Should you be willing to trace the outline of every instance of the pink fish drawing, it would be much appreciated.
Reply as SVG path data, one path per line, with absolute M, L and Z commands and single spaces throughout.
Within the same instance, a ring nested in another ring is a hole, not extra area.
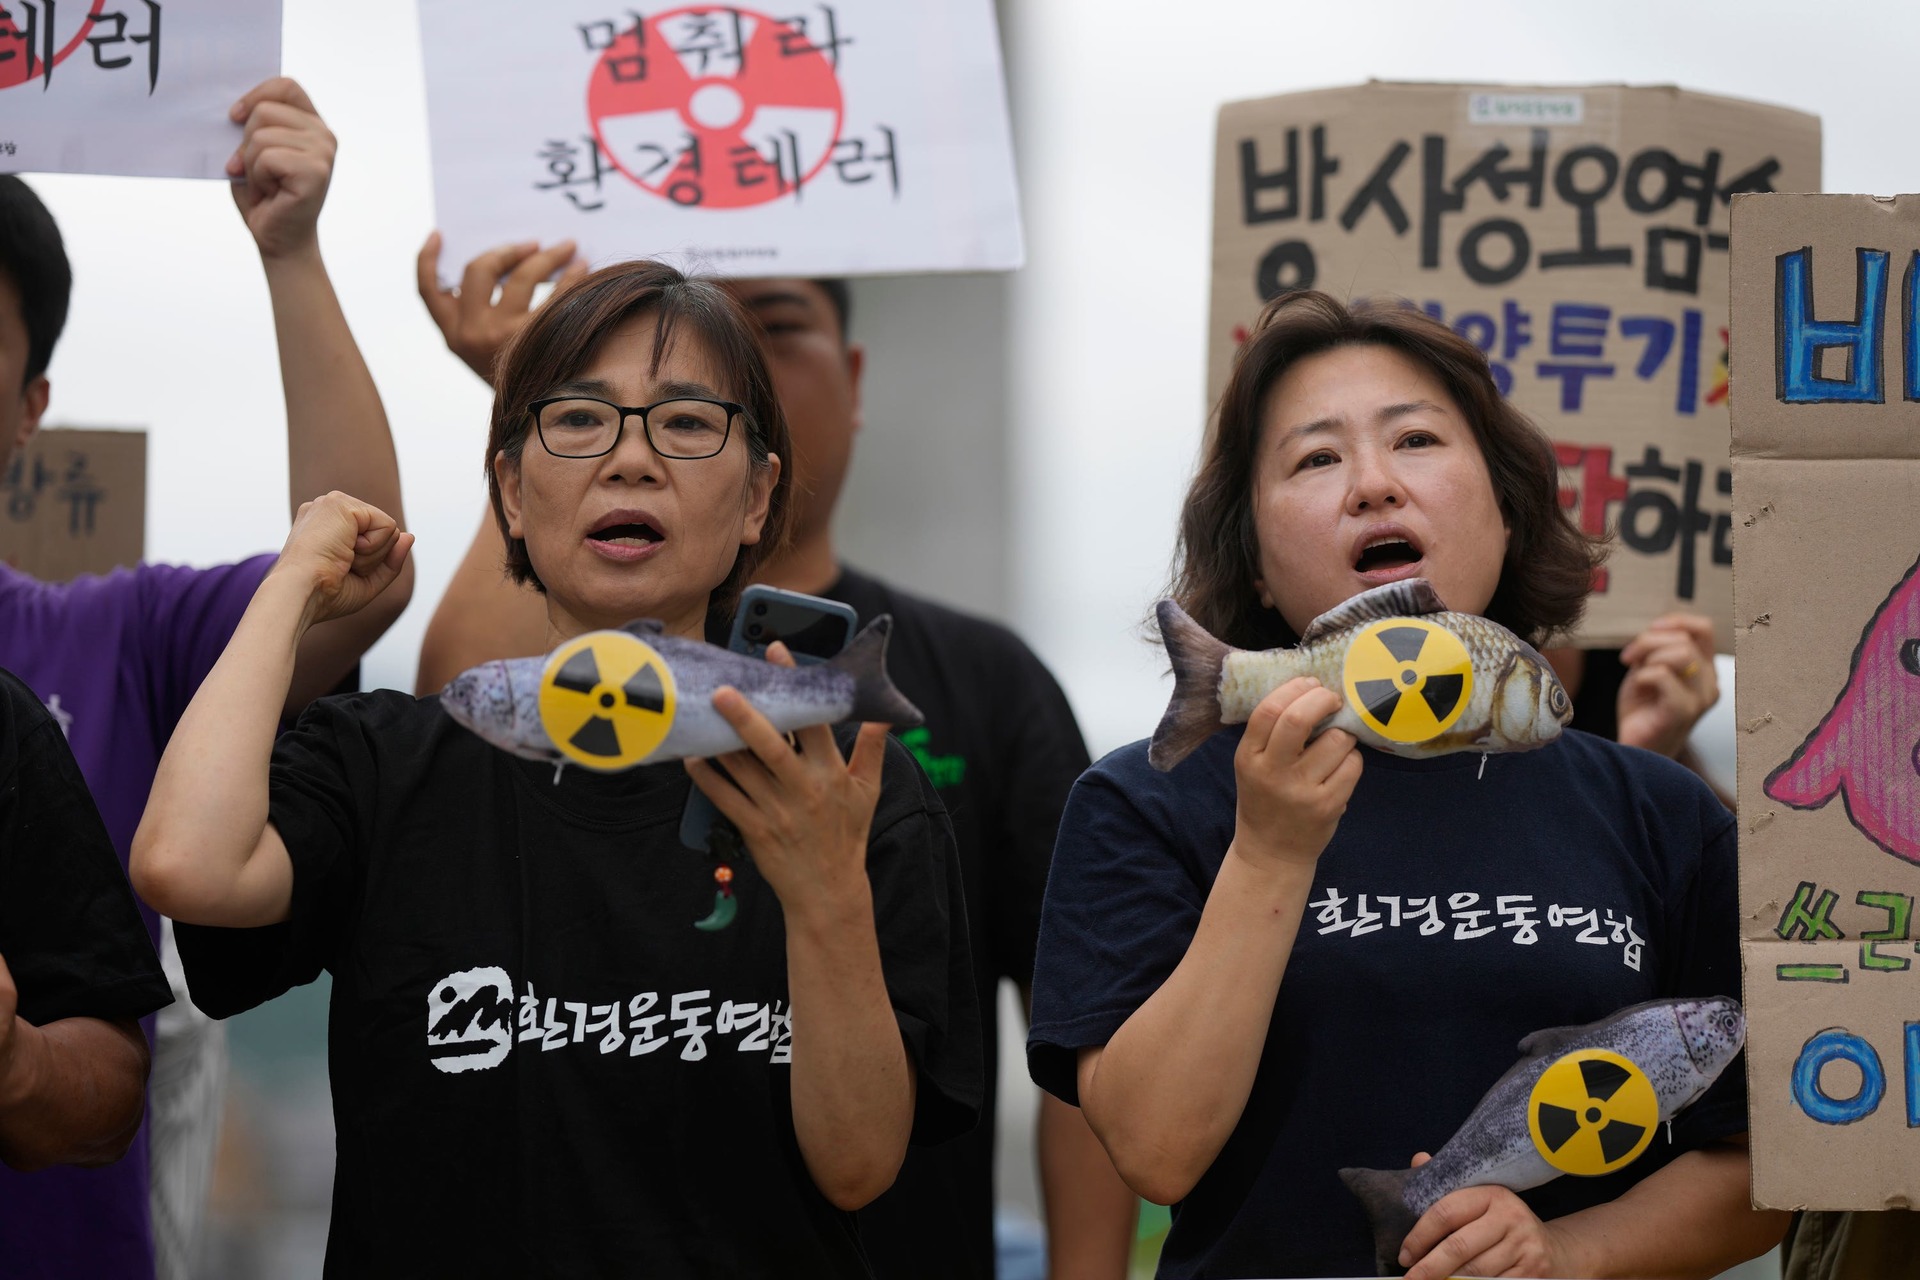
M 1889 853 L 1920 864 L 1920 563 L 1914 564 L 1867 623 L 1853 656 L 1849 681 L 1830 710 L 1792 757 L 1769 776 L 1764 789 L 1768 797 L 1796 808 L 1816 809 L 1840 793 L 1853 826 Z

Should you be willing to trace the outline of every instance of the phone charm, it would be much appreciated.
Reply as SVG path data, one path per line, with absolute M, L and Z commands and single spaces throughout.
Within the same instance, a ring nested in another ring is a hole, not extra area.
M 696 929 L 713 933 L 726 928 L 735 920 L 738 904 L 732 889 L 733 871 L 729 862 L 736 860 L 739 849 L 737 833 L 725 818 L 716 816 L 708 834 L 708 851 L 719 862 L 712 873 L 717 886 L 712 910 L 708 916 L 693 923 Z

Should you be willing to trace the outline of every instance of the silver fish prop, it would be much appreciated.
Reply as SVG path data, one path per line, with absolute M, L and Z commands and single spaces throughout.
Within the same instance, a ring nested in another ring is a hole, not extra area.
M 1176 677 L 1174 695 L 1149 744 L 1150 764 L 1169 771 L 1225 724 L 1245 723 L 1265 695 L 1294 677 L 1309 676 L 1345 697 L 1345 705 L 1313 730 L 1343 729 L 1367 745 L 1405 757 L 1422 758 L 1463 751 L 1503 753 L 1531 750 L 1553 741 L 1572 717 L 1572 702 L 1548 663 L 1534 648 L 1497 622 L 1448 611 L 1426 579 L 1413 578 L 1368 590 L 1312 621 L 1296 647 L 1255 652 L 1238 650 L 1212 636 L 1170 599 L 1159 602 L 1156 619 Z
M 1447 1194 L 1472 1185 L 1498 1185 L 1520 1191 L 1543 1185 L 1563 1173 L 1542 1155 L 1541 1140 L 1571 1154 L 1581 1140 L 1605 1160 L 1594 1172 L 1612 1172 L 1636 1160 L 1651 1137 L 1650 1127 L 1615 1115 L 1610 1101 L 1628 1097 L 1630 1074 L 1599 1055 L 1578 1052 L 1600 1049 L 1638 1066 L 1657 1101 L 1658 1121 L 1663 1124 L 1704 1094 L 1743 1047 L 1746 1023 L 1740 1003 L 1727 997 L 1647 1002 L 1629 1007 L 1591 1024 L 1536 1031 L 1519 1042 L 1520 1060 L 1493 1085 L 1460 1128 L 1426 1164 L 1409 1170 L 1341 1169 L 1338 1175 L 1364 1206 L 1374 1231 L 1378 1275 L 1396 1275 L 1399 1249 L 1420 1216 Z M 1535 1100 L 1536 1086 L 1550 1069 L 1571 1074 L 1586 1098 L 1565 1109 Z M 1569 1054 L 1585 1060 L 1568 1064 Z
M 712 694 L 722 686 L 734 687 L 781 732 L 852 720 L 916 726 L 924 722 L 921 712 L 894 687 L 884 667 L 892 620 L 883 614 L 864 627 L 838 656 L 825 663 L 786 668 L 700 641 L 666 635 L 658 621 L 632 622 L 618 632 L 589 634 L 613 637 L 623 670 L 602 671 L 591 647 L 572 640 L 554 653 L 579 645 L 548 682 L 578 702 L 579 711 L 564 720 L 567 752 L 557 744 L 542 716 L 543 679 L 552 659 L 547 655 L 489 662 L 460 673 L 442 690 L 441 705 L 454 720 L 489 743 L 516 756 L 555 764 L 557 773 L 568 762 L 608 771 L 682 758 L 705 758 L 743 749 L 745 744 L 712 706 Z M 624 635 L 640 642 L 639 648 L 618 638 Z

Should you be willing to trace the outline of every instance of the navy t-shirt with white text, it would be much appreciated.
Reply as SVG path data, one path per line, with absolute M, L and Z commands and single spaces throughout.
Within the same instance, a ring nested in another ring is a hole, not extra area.
M 1405 1168 L 1416 1151 L 1438 1151 L 1518 1056 L 1517 1042 L 1536 1029 L 1588 1023 L 1641 1000 L 1739 994 L 1734 819 L 1696 776 L 1665 758 L 1572 731 L 1534 753 L 1407 760 L 1363 748 L 1364 768 L 1348 809 L 1323 855 L 1278 995 L 1250 1100 L 1222 1151 L 1175 1212 L 1158 1273 L 1163 1277 L 1366 1275 L 1372 1271 L 1372 1240 L 1361 1205 L 1337 1178 L 1339 1167 Z M 1103 758 L 1078 782 L 1061 825 L 1042 921 L 1028 1058 L 1035 1081 L 1069 1102 L 1078 1101 L 1074 1067 L 1081 1048 L 1104 1045 L 1183 959 L 1234 831 L 1236 728 L 1217 735 L 1169 774 L 1150 768 L 1141 742 Z M 1629 1167 L 1604 1178 L 1562 1177 L 1524 1196 L 1543 1219 L 1611 1200 L 1680 1153 L 1747 1129 L 1743 1062 L 1738 1061 Z

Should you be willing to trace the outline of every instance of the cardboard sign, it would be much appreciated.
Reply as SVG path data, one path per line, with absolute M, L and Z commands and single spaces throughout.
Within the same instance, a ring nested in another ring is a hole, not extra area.
M 1725 390 L 1727 203 L 1735 191 L 1817 191 L 1820 172 L 1819 121 L 1799 112 L 1668 88 L 1583 87 L 1538 88 L 1376 83 L 1225 105 L 1220 112 L 1217 141 L 1208 399 L 1217 403 L 1236 351 L 1265 301 L 1288 289 L 1314 287 L 1343 298 L 1396 295 L 1442 319 L 1487 354 L 1501 389 L 1554 439 L 1562 469 L 1561 500 L 1588 532 L 1616 531 L 1612 558 L 1597 578 L 1578 643 L 1617 647 L 1662 613 L 1678 608 L 1713 616 L 1721 648 L 1731 645 L 1731 533 Z
M 246 91 L 279 72 L 281 4 L 273 0 L 0 0 L 0 171 L 86 173 L 141 176 L 225 178 L 224 165 L 241 138 L 227 111 Z
M 103 574 L 118 566 L 136 564 L 143 556 L 146 476 L 146 435 L 144 431 L 42 429 L 12 459 L 0 481 L 0 561 L 45 581 L 64 581 L 85 573 Z
M 1869 1209 L 1920 1206 L 1920 960 L 1916 955 L 1914 905 L 1920 879 L 1920 522 L 1913 517 L 1920 479 L 1920 196 L 1739 196 L 1732 207 L 1732 412 L 1736 529 L 1737 699 L 1741 894 L 1755 1198 L 1761 1206 Z
M 806 275 L 1015 268 L 1023 258 L 1003 79 L 991 0 L 844 0 L 740 6 L 700 5 L 642 12 L 597 0 L 556 0 L 533 9 L 503 0 L 422 0 L 420 8 L 443 276 L 451 283 L 480 251 L 505 243 L 572 238 L 595 264 L 638 256 L 666 257 L 684 268 L 735 276 Z

